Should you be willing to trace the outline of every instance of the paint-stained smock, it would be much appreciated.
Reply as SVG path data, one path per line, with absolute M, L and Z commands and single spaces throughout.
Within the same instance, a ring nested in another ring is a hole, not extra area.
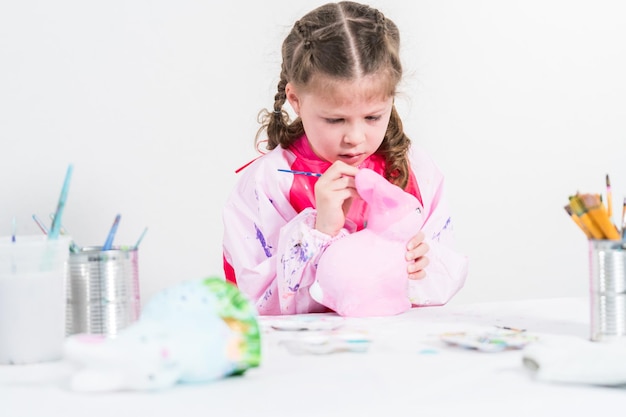
M 316 266 L 325 249 L 335 241 L 364 227 L 367 208 L 364 200 L 356 199 L 352 204 L 343 229 L 334 238 L 314 229 L 316 217 L 314 187 L 317 177 L 278 172 L 279 168 L 322 173 L 331 165 L 316 156 L 308 144 L 308 139 L 304 135 L 288 149 L 278 147 L 255 160 L 240 173 L 241 177 L 228 199 L 223 212 L 224 233 L 223 240 L 224 271 L 227 280 L 234 282 L 255 304 L 259 314 L 270 315 L 323 312 L 329 310 L 311 298 L 308 290 L 315 280 Z M 415 146 L 409 153 L 411 174 L 407 191 L 415 195 L 422 204 L 423 230 L 430 249 L 427 255 L 430 262 L 425 269 L 426 277 L 420 280 L 409 280 L 409 299 L 414 306 L 442 305 L 448 302 L 464 284 L 468 269 L 468 258 L 456 250 L 452 221 L 446 201 L 443 175 L 430 157 Z M 384 161 L 377 155 L 372 155 L 359 166 L 384 174 Z

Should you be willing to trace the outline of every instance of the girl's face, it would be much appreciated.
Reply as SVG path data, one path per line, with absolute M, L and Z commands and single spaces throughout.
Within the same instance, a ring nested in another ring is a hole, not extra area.
M 286 95 L 289 103 L 302 120 L 303 126 L 311 147 L 317 156 L 331 163 L 339 160 L 356 167 L 377 150 L 382 142 L 388 125 L 393 104 L 393 97 L 376 94 L 381 88 L 376 79 L 365 78 L 354 81 L 336 81 L 326 84 L 326 88 L 298 89 L 289 82 L 286 87 Z

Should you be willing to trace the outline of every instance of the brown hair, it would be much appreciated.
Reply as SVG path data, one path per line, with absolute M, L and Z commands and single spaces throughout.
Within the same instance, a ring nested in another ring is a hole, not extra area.
M 263 131 L 267 131 L 267 150 L 280 146 L 286 148 L 305 133 L 300 117 L 292 121 L 283 107 L 286 100 L 285 88 L 288 82 L 306 89 L 318 77 L 334 80 L 348 81 L 367 76 L 379 76 L 386 83 L 384 92 L 388 96 L 395 96 L 396 88 L 402 77 L 402 68 L 399 56 L 399 32 L 397 26 L 376 9 L 354 2 L 343 1 L 319 6 L 296 22 L 282 45 L 282 66 L 272 111 L 265 109 L 260 112 L 259 119 L 262 126 L 257 133 L 257 148 L 260 144 L 259 137 Z M 394 104 L 384 139 L 376 153 L 385 159 L 385 176 L 390 182 L 405 188 L 408 182 L 409 172 L 407 154 L 411 141 L 404 133 L 402 123 Z

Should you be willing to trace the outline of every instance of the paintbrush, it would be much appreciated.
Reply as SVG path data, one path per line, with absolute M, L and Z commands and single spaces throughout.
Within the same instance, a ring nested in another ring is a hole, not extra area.
M 104 245 L 103 244 L 102 250 L 105 251 L 110 250 L 112 247 L 114 238 L 117 231 L 121 216 L 120 214 L 117 214 L 110 230 Z
M 71 163 L 68 167 L 60 196 L 52 225 L 48 234 L 48 239 L 57 239 L 60 233 L 61 220 L 63 213 L 69 189 L 69 186 L 73 169 L 73 165 Z
M 320 177 L 323 175 L 320 173 L 310 172 L 306 171 L 302 171 L 283 169 L 278 169 L 278 171 L 283 172 L 290 173 L 298 175 L 303 175 L 315 177 Z

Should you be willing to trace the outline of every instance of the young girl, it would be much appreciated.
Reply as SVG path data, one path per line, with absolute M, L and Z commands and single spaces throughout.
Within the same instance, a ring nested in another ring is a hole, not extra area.
M 442 174 L 430 158 L 418 149 L 412 149 L 394 105 L 394 94 L 403 74 L 399 54 L 399 33 L 395 24 L 376 9 L 355 2 L 339 2 L 324 5 L 310 12 L 297 21 L 283 43 L 280 79 L 272 111 L 263 111 L 262 126 L 256 137 L 266 131 L 268 152 L 248 165 L 224 208 L 224 268 L 227 280 L 233 282 L 255 302 L 259 314 L 272 315 L 329 311 L 310 296 L 309 289 L 315 281 L 316 266 L 325 249 L 339 239 L 366 226 L 366 205 L 355 190 L 354 176 L 360 168 L 370 168 L 418 198 L 423 207 L 424 227 L 407 244 L 405 257 L 410 300 L 415 306 L 445 304 L 463 286 L 467 273 L 467 258 L 453 249 L 454 240 L 451 219 L 446 205 Z M 287 101 L 297 116 L 293 122 L 283 107 Z M 322 175 L 286 173 L 280 170 L 304 171 Z

